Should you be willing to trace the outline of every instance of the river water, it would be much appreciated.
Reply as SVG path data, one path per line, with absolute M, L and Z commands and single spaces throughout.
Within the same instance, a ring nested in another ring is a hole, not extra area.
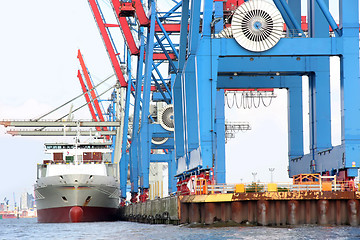
M 360 227 L 340 226 L 321 226 L 305 225 L 294 227 L 271 227 L 247 226 L 225 227 L 201 227 L 191 228 L 187 226 L 159 225 L 154 225 L 129 222 L 111 222 L 79 223 L 43 224 L 37 223 L 37 219 L 0 219 L 0 239 L 33 239 L 35 240 L 46 239 L 50 240 L 55 239 L 115 239 L 135 240 L 140 239 L 179 239 L 183 240 L 190 239 L 198 240 L 205 239 L 214 239 L 218 240 L 229 239 L 264 239 L 268 240 L 273 239 L 323 239 L 360 239 Z

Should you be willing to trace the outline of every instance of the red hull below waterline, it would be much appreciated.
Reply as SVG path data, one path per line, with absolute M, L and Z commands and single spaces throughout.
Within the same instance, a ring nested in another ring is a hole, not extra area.
M 70 213 L 72 208 L 82 208 L 82 214 L 80 218 L 75 222 L 85 222 L 108 221 L 113 221 L 118 220 L 117 213 L 118 215 L 118 209 L 114 208 L 96 207 L 87 207 L 71 206 L 69 207 L 65 207 L 53 208 L 37 210 L 38 217 L 37 218 L 39 223 L 64 223 L 71 222 L 71 215 Z

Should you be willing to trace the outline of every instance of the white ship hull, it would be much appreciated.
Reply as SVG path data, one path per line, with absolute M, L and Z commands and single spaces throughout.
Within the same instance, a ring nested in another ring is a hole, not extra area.
M 62 175 L 38 178 L 35 188 L 35 196 L 38 212 L 38 222 L 51 222 L 106 221 L 116 220 L 116 217 L 119 205 L 119 198 L 120 192 L 114 177 L 85 174 L 66 174 Z

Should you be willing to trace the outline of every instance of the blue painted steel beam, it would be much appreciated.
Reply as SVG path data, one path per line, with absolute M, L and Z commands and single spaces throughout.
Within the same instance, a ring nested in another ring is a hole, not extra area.
M 358 50 L 359 46 L 358 36 L 358 1 L 340 1 L 340 25 L 343 31 L 342 40 L 344 43 L 343 54 L 340 59 L 341 75 L 340 79 L 341 89 L 342 133 L 342 145 L 320 151 L 318 149 L 315 154 L 309 154 L 300 159 L 290 162 L 289 170 L 291 175 L 307 172 L 311 165 L 311 169 L 321 173 L 329 171 L 332 174 L 337 173 L 341 170 L 346 170 L 347 176 L 353 177 L 357 176 L 357 172 L 359 167 L 359 159 L 360 137 L 358 124 L 359 112 L 359 98 L 358 93 L 360 88 L 359 83 L 359 61 L 357 60 L 359 56 Z M 313 29 L 308 29 L 316 32 L 312 36 L 318 37 L 317 25 L 320 21 L 318 17 L 320 15 L 315 13 L 315 26 L 311 25 Z M 318 84 L 324 81 L 316 81 L 316 93 L 319 88 Z M 327 87 L 321 86 L 320 89 L 325 92 Z M 321 33 L 325 37 L 327 33 L 324 29 Z M 324 71 L 316 74 L 328 74 L 328 72 Z M 314 4 L 309 7 L 312 7 L 316 13 Z M 322 106 L 318 104 L 317 108 Z
M 316 109 L 317 139 L 317 150 L 322 151 L 328 149 L 332 147 L 331 138 L 331 101 L 330 90 L 331 92 L 330 83 L 330 58 L 326 59 L 319 59 L 319 65 L 322 66 L 322 70 L 320 70 L 315 73 L 316 81 Z M 328 29 L 328 25 L 324 17 L 320 20 L 318 16 L 316 19 L 317 23 L 315 25 L 315 35 L 326 38 L 329 34 L 326 30 Z M 325 0 L 328 5 L 330 0 Z M 317 7 L 316 10 L 318 12 L 320 11 Z
M 310 121 L 310 151 L 313 155 L 313 159 L 315 159 L 315 152 L 331 148 L 331 110 L 330 87 L 330 62 L 328 57 L 317 58 L 318 70 L 309 76 L 310 115 L 309 113 Z M 309 36 L 313 38 L 329 38 L 329 25 L 326 20 L 319 7 L 314 1 L 309 2 L 309 11 L 308 15 L 311 16 L 309 20 Z M 330 1 L 326 0 L 326 4 L 328 5 Z
M 178 3 L 165 14 L 163 16 L 159 17 L 160 20 L 164 20 L 169 17 L 181 7 L 182 3 L 182 1 L 179 1 Z
M 182 3 L 181 21 L 180 30 L 179 48 L 178 69 L 175 79 L 172 86 L 173 101 L 174 107 L 174 117 L 175 139 L 175 160 L 185 155 L 185 127 L 183 111 L 184 107 L 185 107 L 184 102 L 182 90 L 182 84 L 181 75 L 183 71 L 183 67 L 186 59 L 187 51 L 188 22 L 189 16 L 189 0 L 183 0 Z
M 289 161 L 292 159 L 303 156 L 304 155 L 303 122 L 303 100 L 302 81 L 302 77 L 285 77 L 286 84 L 288 89 L 288 149 L 288 153 Z
M 134 194 L 138 192 L 138 148 L 139 144 L 138 139 L 139 139 L 138 135 L 140 115 L 140 111 L 141 91 L 143 75 L 142 74 L 143 70 L 145 46 L 144 48 L 144 38 L 143 31 L 141 28 L 140 33 L 140 54 L 138 59 L 137 68 L 136 82 L 135 91 L 134 110 L 133 119 L 133 123 L 132 138 L 131 136 L 132 143 L 130 149 L 130 170 L 131 190 Z
M 221 48 L 220 56 L 291 56 L 295 55 L 302 56 L 340 56 L 346 48 L 345 44 L 343 44 L 342 38 L 328 38 L 324 39 L 312 38 L 284 38 L 280 39 L 279 43 L 272 48 L 265 52 L 255 53 L 242 48 L 234 39 L 220 38 L 218 39 L 213 39 L 213 43 L 219 41 Z
M 175 154 L 174 150 L 172 151 L 170 151 L 171 159 L 168 165 L 168 183 L 169 193 L 173 193 L 177 191 L 176 186 L 176 180 L 174 176 L 176 175 L 176 161 Z
M 301 28 L 301 0 L 291 0 L 293 1 L 288 1 L 288 5 L 293 14 L 294 20 Z M 297 33 L 287 28 L 287 35 L 291 37 L 299 37 Z M 292 28 L 293 29 L 296 27 Z
M 125 199 L 126 197 L 126 187 L 127 183 L 128 167 L 128 155 L 126 150 L 127 148 L 128 136 L 129 114 L 130 106 L 130 102 L 131 94 L 130 96 L 131 88 L 131 84 L 128 84 L 126 92 L 125 100 L 124 117 L 124 124 L 122 142 L 122 150 L 120 162 L 120 183 L 121 197 Z M 131 70 L 131 61 L 127 61 Z M 131 81 L 131 74 L 129 74 L 129 78 L 128 82 Z
M 315 154 L 316 150 L 317 140 L 316 135 L 317 137 L 316 118 L 316 84 L 315 86 L 316 80 L 314 74 L 310 74 L 309 79 L 309 126 L 310 134 L 309 132 L 310 142 L 310 155 L 312 155 L 312 159 L 315 160 Z M 315 173 L 315 169 L 313 169 L 311 173 Z
M 197 91 L 198 89 L 196 84 L 197 82 L 195 75 L 195 66 L 196 68 L 195 57 L 192 55 L 190 55 L 186 62 L 186 66 L 183 71 L 183 75 L 181 76 L 182 86 L 182 92 L 183 96 L 182 96 L 184 108 L 183 109 L 183 114 L 185 121 L 184 120 L 185 140 L 185 154 L 190 152 L 195 149 L 199 148 L 199 124 L 198 126 L 199 121 L 198 116 L 199 116 L 198 107 L 198 98 L 197 100 L 198 93 Z
M 295 27 L 290 19 L 282 5 L 281 1 L 279 0 L 273 0 L 274 3 L 277 8 L 281 14 L 284 20 L 287 27 L 287 29 L 295 29 Z
M 162 32 L 164 35 L 164 36 L 168 42 L 176 57 L 177 59 L 179 56 L 178 51 L 177 51 L 168 34 L 164 28 L 159 18 L 156 15 L 156 20 L 159 26 L 162 31 Z
M 281 4 L 283 7 L 293 26 L 294 26 L 294 30 L 300 34 L 304 37 L 305 37 L 305 35 L 301 28 L 301 26 L 293 14 L 290 7 L 289 6 L 285 0 L 280 0 Z M 296 34 L 295 32 L 294 36 Z
M 165 81 L 163 77 L 156 64 L 153 64 L 154 69 L 159 77 L 165 88 L 167 93 L 168 93 L 169 96 L 168 96 L 171 100 L 172 96 L 171 91 L 168 87 L 168 86 Z
M 308 33 L 309 37 L 314 38 L 328 38 L 329 36 L 329 25 L 325 17 L 322 13 L 318 5 L 315 1 L 311 0 L 312 1 L 308 0 Z M 326 4 L 329 5 L 329 0 L 326 0 Z
M 184 139 L 185 137 L 184 135 L 185 133 L 183 109 L 183 98 L 181 84 L 181 79 L 180 74 L 178 74 L 174 83 L 172 89 L 173 98 L 174 112 L 174 127 L 175 131 L 174 132 L 176 140 L 175 143 L 175 153 L 176 159 L 185 155 L 185 143 Z
M 213 42 L 211 38 L 203 37 L 196 58 L 196 72 L 194 76 L 198 90 L 198 114 L 200 135 L 199 135 L 201 155 L 201 160 L 200 164 L 196 160 L 190 159 L 191 163 L 190 168 L 196 166 L 194 165 L 201 165 L 205 168 L 210 168 L 214 167 L 216 149 L 215 151 L 213 144 L 215 140 L 214 132 L 215 130 L 214 122 L 215 118 L 216 96 L 216 85 L 218 70 L 217 58 L 219 46 Z
M 281 75 L 306 75 L 310 73 L 315 72 L 322 69 L 322 65 L 319 65 L 319 60 L 324 59 L 329 59 L 326 57 L 318 57 L 314 58 L 301 56 L 281 57 L 236 57 L 230 56 L 232 57 L 227 57 L 219 58 L 218 63 L 218 71 L 219 75 L 231 75 L 233 76 L 235 72 L 239 75 L 277 75 L 277 73 Z
M 215 147 L 214 145 L 214 149 L 216 149 L 216 153 L 214 167 L 216 182 L 218 184 L 222 184 L 226 183 L 226 176 L 225 153 L 225 110 L 224 105 L 225 107 L 224 96 L 224 90 L 222 89 L 223 90 L 218 90 L 216 93 L 216 114 L 215 121 L 216 141 L 214 141 Z
M 158 149 L 165 150 L 163 149 L 169 150 L 173 150 L 174 148 L 174 141 L 173 139 L 169 139 L 163 144 L 159 145 L 155 144 L 151 144 L 151 149 Z
M 340 0 L 340 24 L 342 27 L 342 36 L 346 48 L 344 48 L 344 56 L 340 58 L 340 72 L 341 78 L 340 82 L 341 94 L 342 135 L 342 143 L 345 144 L 345 166 L 348 170 L 348 176 L 357 176 L 357 171 L 360 164 L 360 129 L 359 125 L 360 113 L 360 97 L 359 90 L 360 90 L 359 67 L 359 12 L 358 14 L 359 4 L 358 0 Z
M 171 161 L 171 156 L 172 158 L 171 154 L 150 154 L 150 162 L 165 162 L 167 163 Z
M 158 92 L 153 92 L 152 95 L 152 101 L 155 102 L 160 102 L 164 101 L 164 99 L 162 95 Z M 171 102 L 171 99 L 167 98 L 167 101 Z
M 213 4 L 214 4 L 213 0 L 204 0 L 203 20 L 202 25 L 202 37 L 210 37 L 211 33 L 211 23 L 213 19 Z
M 335 33 L 337 37 L 341 36 L 341 32 L 336 23 L 334 19 L 329 11 L 328 2 L 328 0 L 327 1 L 327 3 L 322 0 L 316 0 L 317 3 L 325 17 L 328 22 Z
M 178 94 L 177 97 L 182 102 L 174 100 L 174 114 L 175 118 L 180 119 L 179 117 L 182 116 L 181 122 L 175 120 L 176 155 L 182 157 L 185 162 L 184 170 L 189 166 L 189 153 L 193 150 L 199 148 L 198 115 L 197 103 L 197 92 L 196 81 L 193 77 L 195 73 L 195 61 L 194 54 L 196 54 L 199 38 L 200 12 L 200 7 L 201 1 L 197 0 L 191 1 L 190 23 L 189 30 L 189 34 L 187 34 L 188 22 L 189 14 L 188 16 L 189 5 L 189 1 L 183 1 L 183 6 L 181 24 L 181 28 L 179 60 L 179 68 L 174 86 L 174 93 L 177 94 L 181 92 L 181 99 Z M 185 66 L 186 52 L 190 55 L 187 60 Z M 188 51 L 187 48 L 187 39 L 188 41 Z M 179 87 L 181 89 L 175 89 Z
M 220 1 L 214 1 L 214 18 L 215 20 L 219 19 L 220 20 L 216 22 L 215 25 L 214 33 L 216 34 L 220 32 L 220 31 L 224 29 L 223 12 L 223 3 Z
M 153 80 L 155 84 L 155 85 L 162 96 L 164 101 L 168 104 L 170 103 L 169 99 L 168 98 L 165 94 L 157 80 L 155 76 L 153 75 L 155 74 L 151 74 Z
M 175 72 L 177 70 L 174 63 L 173 62 L 169 54 L 163 45 L 160 39 L 157 35 L 156 33 L 155 36 L 155 37 L 158 43 L 166 57 L 169 62 L 169 63 Z
M 165 130 L 161 125 L 157 123 L 155 123 L 151 124 L 151 125 L 153 129 L 153 131 L 152 129 L 153 134 L 164 134 L 160 136 L 161 135 L 156 135 L 156 137 L 168 137 L 173 138 L 174 132 Z
M 155 33 L 155 28 L 156 8 L 155 1 L 153 0 L 151 2 L 151 10 L 150 25 L 147 36 L 146 54 L 145 63 L 144 81 L 143 88 L 143 102 L 141 116 L 140 140 L 140 159 L 139 163 L 140 167 L 139 169 L 140 183 L 141 190 L 149 188 L 149 171 L 151 143 L 151 138 L 152 134 L 151 129 L 149 126 L 150 123 L 148 118 L 149 114 L 150 94 L 151 82 L 152 69 L 153 57 L 153 49 Z
M 236 76 L 232 77 L 226 76 L 218 76 L 217 87 L 219 89 L 235 89 L 248 88 L 252 89 L 257 88 L 287 88 L 295 86 L 294 83 L 295 81 L 291 79 L 299 79 L 298 76 Z
M 188 29 L 189 9 L 189 0 L 183 0 L 182 3 L 181 21 L 180 26 L 180 30 L 179 49 L 178 68 L 178 72 L 181 73 L 186 59 L 187 51 L 187 45 Z
M 189 43 L 188 42 L 189 49 L 189 53 L 192 54 L 196 54 L 197 48 L 198 47 L 200 34 L 199 35 L 200 17 L 200 10 L 201 0 L 192 0 L 191 3 L 190 21 L 189 32 L 189 37 L 188 35 Z

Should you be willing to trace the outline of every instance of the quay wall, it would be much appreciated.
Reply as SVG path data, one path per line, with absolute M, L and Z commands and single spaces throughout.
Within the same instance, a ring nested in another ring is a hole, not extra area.
M 123 212 L 124 216 L 121 218 L 128 221 L 132 221 L 139 222 L 155 224 L 157 223 L 166 224 L 179 224 L 179 219 L 180 221 L 179 215 L 180 205 L 179 207 L 180 202 L 177 196 L 168 197 L 159 199 L 151 200 L 141 203 L 131 204 L 124 207 L 126 209 Z
M 148 223 L 160 223 L 183 224 L 190 223 L 209 224 L 213 224 L 218 222 L 270 226 L 312 224 L 327 225 L 343 225 L 360 226 L 360 193 L 352 191 L 336 192 L 317 192 L 305 191 L 303 192 L 274 192 L 252 193 L 239 193 L 219 194 L 176 196 L 153 200 L 142 203 L 133 204 L 125 207 L 124 216 L 126 220 Z

